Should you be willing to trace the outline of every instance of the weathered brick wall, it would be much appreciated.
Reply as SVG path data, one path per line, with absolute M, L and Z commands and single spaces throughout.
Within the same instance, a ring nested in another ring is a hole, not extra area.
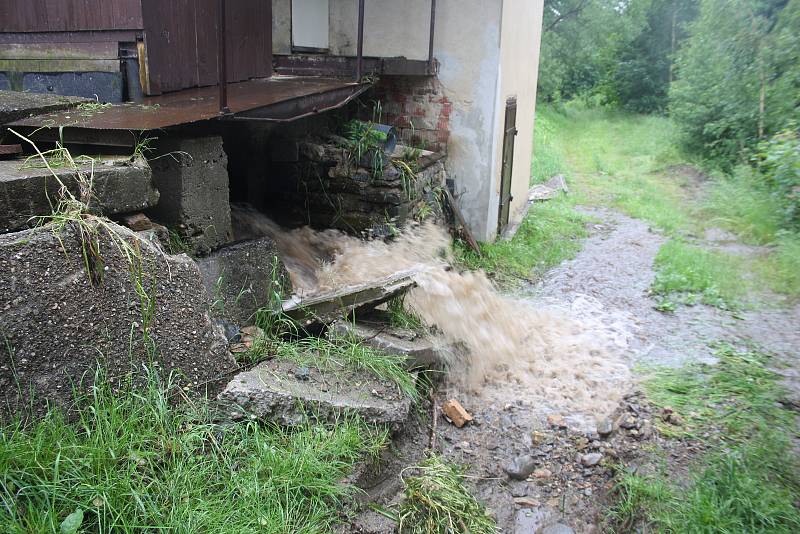
M 452 103 L 444 94 L 438 79 L 434 77 L 415 77 L 387 76 L 380 79 L 374 90 L 374 98 L 382 104 L 381 122 L 395 126 L 403 143 L 442 153 L 446 152 L 447 144 L 450 133 L 450 117 L 452 109 Z

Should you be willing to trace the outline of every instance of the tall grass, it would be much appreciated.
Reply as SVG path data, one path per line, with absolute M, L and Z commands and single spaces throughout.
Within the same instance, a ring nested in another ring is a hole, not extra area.
M 69 421 L 56 409 L 30 427 L 18 422 L 2 426 L 0 434 L 0 531 L 5 533 L 60 532 L 63 521 L 77 510 L 82 516 L 75 532 L 217 532 L 328 533 L 355 490 L 339 482 L 362 455 L 375 455 L 385 442 L 386 432 L 353 420 L 344 420 L 329 429 L 309 421 L 290 431 L 254 423 L 221 427 L 212 423 L 210 409 L 204 404 L 175 406 L 170 396 L 171 386 L 151 375 L 148 387 L 141 390 L 126 388 L 116 393 L 100 375 L 89 393 L 77 399 L 76 421 Z

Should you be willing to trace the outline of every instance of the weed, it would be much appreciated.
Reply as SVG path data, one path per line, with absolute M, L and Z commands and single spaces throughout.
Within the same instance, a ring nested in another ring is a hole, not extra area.
M 456 254 L 460 262 L 470 269 L 481 269 L 493 275 L 501 283 L 512 285 L 521 279 L 529 279 L 541 274 L 546 270 L 566 259 L 573 257 L 581 248 L 580 239 L 587 235 L 585 227 L 588 218 L 574 210 L 571 200 L 567 198 L 558 198 L 543 204 L 534 204 L 511 240 L 499 240 L 494 243 L 482 243 L 480 256 L 461 244 L 456 244 Z
M 463 469 L 447 464 L 438 456 L 434 455 L 426 459 L 419 466 L 405 469 L 402 476 L 404 485 L 404 497 L 399 509 L 398 531 L 403 534 L 445 534 L 458 533 L 485 534 L 498 532 L 494 522 L 487 513 L 485 507 L 470 494 L 463 484 Z
M 684 304 L 691 304 L 698 295 L 703 303 L 725 309 L 737 307 L 746 290 L 741 273 L 742 267 L 741 261 L 734 257 L 721 252 L 711 251 L 677 240 L 670 240 L 661 246 L 655 260 L 656 276 L 651 288 L 652 293 L 665 297 L 676 295 L 682 296 Z
M 405 300 L 406 294 L 404 293 L 389 300 L 387 304 L 387 309 L 389 316 L 389 324 L 394 328 L 400 328 L 420 332 L 425 330 L 425 326 L 421 318 L 412 311 L 407 308 L 405 304 Z
M 29 427 L 17 422 L 0 426 L 0 524 L 5 533 L 57 532 L 69 517 L 78 525 L 74 532 L 224 532 L 321 533 L 330 531 L 356 490 L 340 482 L 359 458 L 375 456 L 385 443 L 387 432 L 354 419 L 342 420 L 329 429 L 307 421 L 290 430 L 253 423 L 220 427 L 212 423 L 210 407 L 204 403 L 175 405 L 170 400 L 173 384 L 150 373 L 147 386 L 139 390 L 124 386 L 116 393 L 101 372 L 95 378 L 93 388 L 76 399 L 76 422 L 70 422 L 55 409 Z
M 184 237 L 180 231 L 174 228 L 168 228 L 168 236 L 167 249 L 170 254 L 179 254 L 183 253 L 188 254 L 192 251 L 192 246 L 188 239 Z
M 761 280 L 765 281 L 768 287 L 775 292 L 794 298 L 800 297 L 800 234 L 785 232 L 778 234 L 774 249 L 767 256 L 756 259 L 754 270 Z

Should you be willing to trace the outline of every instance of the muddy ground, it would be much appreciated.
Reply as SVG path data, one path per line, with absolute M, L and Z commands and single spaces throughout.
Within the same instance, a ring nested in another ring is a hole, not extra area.
M 507 383 L 489 384 L 479 393 L 469 393 L 446 383 L 439 386 L 434 400 L 436 425 L 429 419 L 412 424 L 395 442 L 379 472 L 360 477 L 359 483 L 368 492 L 364 499 L 384 506 L 399 502 L 401 486 L 398 474 L 402 468 L 418 461 L 431 446 L 447 460 L 467 466 L 468 485 L 496 517 L 501 532 L 524 534 L 542 533 L 603 532 L 603 513 L 612 484 L 612 464 L 638 465 L 647 463 L 649 445 L 659 442 L 678 465 L 695 453 L 693 444 L 661 440 L 653 422 L 663 414 L 653 413 L 634 382 L 613 417 L 599 423 L 583 414 L 559 412 L 550 407 L 548 401 Z M 800 397 L 797 348 L 800 344 L 800 307 L 760 307 L 735 313 L 703 305 L 681 306 L 673 313 L 658 312 L 648 290 L 654 278 L 653 261 L 665 238 L 646 223 L 607 209 L 582 209 L 591 217 L 590 234 L 577 257 L 552 270 L 543 280 L 522 290 L 523 297 L 539 304 L 572 307 L 591 303 L 590 309 L 599 310 L 611 329 L 616 329 L 630 369 L 651 365 L 676 366 L 695 361 L 713 362 L 712 342 L 753 343 L 774 354 L 796 400 Z M 709 247 L 721 247 L 739 254 L 762 254 L 758 247 L 746 247 L 723 231 L 712 231 L 697 240 Z M 393 524 L 380 514 L 367 510 L 352 521 L 350 532 L 392 532 Z M 476 420 L 460 429 L 447 422 L 438 408 L 446 400 L 455 396 Z M 611 387 L 599 382 L 597 388 Z

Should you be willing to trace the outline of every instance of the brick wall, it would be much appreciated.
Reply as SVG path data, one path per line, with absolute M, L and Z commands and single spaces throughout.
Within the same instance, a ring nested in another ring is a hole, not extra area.
M 382 103 L 382 122 L 395 126 L 403 143 L 438 152 L 446 152 L 449 135 L 449 126 L 452 104 L 444 94 L 438 80 L 434 77 L 413 77 L 387 76 L 380 79 L 374 90 L 374 98 Z

